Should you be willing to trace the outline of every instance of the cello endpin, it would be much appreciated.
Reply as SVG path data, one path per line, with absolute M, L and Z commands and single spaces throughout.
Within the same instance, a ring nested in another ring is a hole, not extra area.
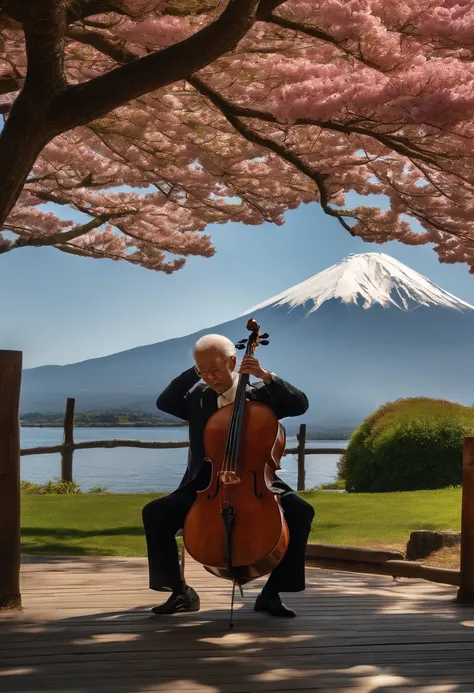
M 234 580 L 233 581 L 232 591 L 231 602 L 230 619 L 229 626 L 229 630 L 231 630 L 234 628 L 233 617 L 234 604 L 235 596 L 235 587 L 238 581 Z

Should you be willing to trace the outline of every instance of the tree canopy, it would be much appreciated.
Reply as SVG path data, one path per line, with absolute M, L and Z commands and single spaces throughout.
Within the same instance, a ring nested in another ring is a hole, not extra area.
M 411 245 L 432 244 L 442 262 L 465 262 L 474 273 L 474 123 L 474 4 L 469 0 L 27 0 L 0 0 L 0 111 L 5 119 L 0 141 L 0 254 L 25 246 L 53 246 L 62 251 L 90 257 L 120 259 L 169 273 L 181 267 L 187 255 L 211 256 L 214 251 L 205 227 L 212 223 L 282 224 L 285 211 L 315 201 L 349 233 L 379 244 L 393 239 Z M 385 195 L 388 208 L 382 209 L 370 199 L 351 208 L 346 197 L 353 192 L 360 196 Z

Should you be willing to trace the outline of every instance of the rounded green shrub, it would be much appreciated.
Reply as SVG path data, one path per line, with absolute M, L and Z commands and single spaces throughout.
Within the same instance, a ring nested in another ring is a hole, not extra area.
M 462 480 L 462 458 L 463 436 L 474 434 L 474 409 L 449 401 L 426 398 L 408 398 L 386 404 L 364 420 L 351 437 L 347 450 L 339 466 L 339 477 L 345 480 L 345 489 L 350 492 L 384 492 L 435 489 L 460 485 Z

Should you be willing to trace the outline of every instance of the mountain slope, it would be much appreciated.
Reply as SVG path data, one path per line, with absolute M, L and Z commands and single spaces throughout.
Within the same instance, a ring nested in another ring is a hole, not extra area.
M 352 256 L 281 294 L 261 303 L 234 320 L 182 337 L 67 366 L 50 366 L 24 371 L 21 411 L 60 412 L 68 395 L 76 397 L 78 409 L 101 410 L 115 408 L 155 411 L 156 397 L 172 378 L 191 364 L 191 347 L 202 334 L 216 332 L 225 334 L 235 341 L 247 336 L 246 321 L 251 314 L 270 335 L 270 346 L 258 348 L 257 355 L 263 365 L 307 392 L 311 408 L 301 419 L 322 428 L 351 428 L 383 402 L 400 397 L 420 395 L 443 397 L 471 405 L 474 400 L 471 348 L 474 338 L 474 308 L 453 296 L 412 270 L 384 254 L 369 253 Z

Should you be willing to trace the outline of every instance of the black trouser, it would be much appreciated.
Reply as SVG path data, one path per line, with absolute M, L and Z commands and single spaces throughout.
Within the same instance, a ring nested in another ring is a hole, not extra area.
M 187 514 L 197 496 L 196 490 L 191 485 L 187 485 L 166 496 L 148 503 L 143 509 L 142 514 L 147 543 L 149 570 L 149 588 L 159 591 L 179 590 L 181 583 L 178 551 L 175 535 L 178 530 L 182 529 Z M 268 578 L 267 587 L 274 592 L 297 592 L 305 589 L 305 550 L 315 511 L 311 505 L 294 493 L 281 494 L 281 503 L 289 529 L 290 539 L 286 554 Z

